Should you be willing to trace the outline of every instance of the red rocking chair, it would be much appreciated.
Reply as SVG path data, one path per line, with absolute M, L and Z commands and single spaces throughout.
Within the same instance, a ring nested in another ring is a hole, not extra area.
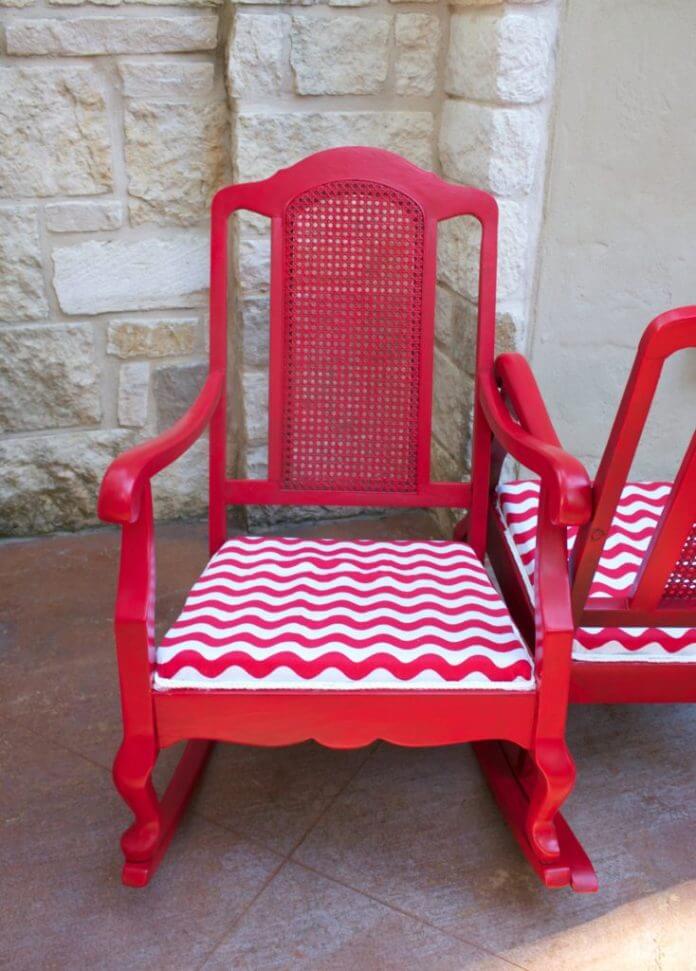
M 115 622 L 125 736 L 113 766 L 116 786 L 136 818 L 122 838 L 125 884 L 143 887 L 156 870 L 214 740 L 273 747 L 312 739 L 334 748 L 360 747 L 380 738 L 408 747 L 473 742 L 492 789 L 525 854 L 546 886 L 596 890 L 593 867 L 558 811 L 573 786 L 574 769 L 564 738 L 571 655 L 571 605 L 565 572 L 565 527 L 584 523 L 590 514 L 590 484 L 580 464 L 544 439 L 515 426 L 500 431 L 506 448 L 539 473 L 546 484 L 538 540 L 544 555 L 539 577 L 535 649 L 530 653 L 482 566 L 486 545 L 491 438 L 479 404 L 475 419 L 471 483 L 430 481 L 430 444 L 437 223 L 458 215 L 472 215 L 482 224 L 477 359 L 485 395 L 498 395 L 493 378 L 498 207 L 492 197 L 476 189 L 452 186 L 385 151 L 345 147 L 316 154 L 260 183 L 224 187 L 212 201 L 210 372 L 199 397 L 184 417 L 163 435 L 120 456 L 105 474 L 99 501 L 100 517 L 124 529 Z M 269 477 L 257 481 L 230 479 L 226 470 L 228 305 L 227 227 L 229 215 L 243 208 L 272 219 Z M 210 428 L 209 561 L 170 632 L 156 646 L 153 631 L 155 584 L 150 480 Z M 468 541 L 388 542 L 226 537 L 226 507 L 246 503 L 468 508 Z M 161 801 L 150 781 L 158 752 L 182 740 L 189 743 Z
M 569 530 L 569 579 L 571 583 L 574 626 L 570 699 L 574 702 L 696 702 L 696 432 L 692 437 L 674 482 L 627 482 L 632 464 L 666 359 L 681 350 L 696 347 L 696 307 L 686 307 L 658 316 L 645 331 L 592 488 L 592 517 L 580 527 Z M 545 484 L 529 480 L 500 484 L 490 508 L 488 555 L 519 630 L 533 643 L 536 571 L 545 569 L 544 552 L 536 546 L 537 515 Z M 518 354 L 502 354 L 495 363 L 496 380 L 516 418 L 515 428 L 525 430 L 554 448 L 560 445 L 527 362 Z M 511 423 L 510 412 L 500 419 Z

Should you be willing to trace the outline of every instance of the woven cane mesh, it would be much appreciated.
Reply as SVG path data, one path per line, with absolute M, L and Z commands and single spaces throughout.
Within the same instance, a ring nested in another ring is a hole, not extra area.
M 424 224 L 422 211 L 412 199 L 389 187 L 367 181 L 334 181 L 306 192 L 294 199 L 286 212 L 284 230 L 284 308 L 285 374 L 282 457 L 282 486 L 297 489 L 394 492 L 416 490 L 417 426 L 419 395 Z
M 694 523 L 671 573 L 667 580 L 663 597 L 663 601 L 684 601 L 696 603 L 696 523 Z

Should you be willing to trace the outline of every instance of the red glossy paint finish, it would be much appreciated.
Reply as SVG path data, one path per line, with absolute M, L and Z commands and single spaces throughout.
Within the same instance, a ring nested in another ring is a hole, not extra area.
M 115 622 L 125 736 L 114 765 L 114 781 L 136 819 L 121 841 L 125 856 L 124 883 L 142 887 L 156 870 L 209 751 L 209 741 L 220 740 L 259 745 L 284 745 L 312 738 L 335 748 L 361 747 L 378 738 L 412 746 L 477 741 L 480 763 L 525 855 L 546 885 L 596 890 L 592 867 L 558 811 L 573 786 L 575 772 L 564 738 L 569 685 L 572 618 L 565 554 L 565 525 L 584 523 L 590 516 L 590 485 L 582 467 L 537 429 L 524 429 L 510 418 L 497 390 L 493 364 L 497 249 L 497 205 L 491 196 L 476 189 L 450 185 L 390 153 L 363 147 L 320 152 L 262 182 L 223 188 L 213 199 L 211 229 L 210 374 L 196 403 L 168 433 L 118 458 L 106 472 L 99 500 L 99 516 L 124 528 Z M 462 531 L 480 562 L 485 555 L 493 435 L 541 474 L 548 487 L 542 501 L 533 650 L 536 684 L 524 692 L 461 687 L 456 690 L 154 690 L 154 546 L 150 478 L 189 448 L 207 427 L 210 431 L 209 535 L 211 555 L 226 541 L 226 506 L 237 503 L 448 506 L 469 510 Z M 430 449 L 437 224 L 460 215 L 474 216 L 481 225 L 475 405 L 471 483 L 431 482 Z M 269 474 L 263 481 L 229 479 L 226 472 L 228 307 L 227 224 L 230 215 L 243 208 L 271 219 Z M 158 799 L 151 780 L 159 750 L 182 739 L 190 741 L 164 798 Z M 517 757 L 499 746 L 514 745 Z
M 562 491 L 566 497 L 588 495 L 592 514 L 579 521 L 566 514 L 562 521 L 579 526 L 568 566 L 561 567 L 573 605 L 573 624 L 579 643 L 593 641 L 584 629 L 611 628 L 614 638 L 624 637 L 628 647 L 638 645 L 643 630 L 665 632 L 661 639 L 674 654 L 685 637 L 684 632 L 696 627 L 696 431 L 692 438 L 631 585 L 619 596 L 598 595 L 591 590 L 607 542 L 658 385 L 665 361 L 679 351 L 696 346 L 696 306 L 665 312 L 650 323 L 643 336 L 593 485 L 576 459 L 564 458 L 566 481 Z M 664 658 L 652 664 L 637 655 L 635 660 L 572 660 L 570 697 L 573 702 L 594 703 L 667 702 L 696 701 L 696 664 Z M 507 449 L 503 433 L 512 427 L 543 440 L 549 449 L 560 450 L 560 445 L 527 362 L 518 354 L 504 354 L 497 358 L 489 412 L 501 430 L 498 437 Z M 489 556 L 507 603 L 521 630 L 529 637 L 534 611 L 522 573 L 512 552 L 499 511 L 492 502 L 489 517 Z M 518 446 L 508 450 L 541 476 L 541 494 L 550 498 L 554 515 L 557 509 L 557 483 L 538 465 L 525 460 Z M 545 551 L 537 547 L 535 571 L 544 565 Z M 535 583 L 534 600 L 540 595 Z

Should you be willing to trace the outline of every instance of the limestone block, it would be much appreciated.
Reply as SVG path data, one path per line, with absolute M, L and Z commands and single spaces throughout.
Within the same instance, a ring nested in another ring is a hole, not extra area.
M 298 112 L 239 112 L 236 125 L 237 159 L 240 181 L 262 179 L 313 152 L 332 147 L 355 144 L 389 149 L 426 168 L 432 168 L 433 115 L 426 111 L 348 111 Z
M 433 434 L 449 454 L 456 460 L 460 460 L 463 455 L 469 421 L 469 410 L 472 398 L 473 383 L 471 379 L 444 354 L 436 347 L 434 357 Z
M 53 282 L 61 309 L 68 314 L 95 314 L 117 311 L 199 306 L 205 303 L 209 275 L 208 232 L 189 230 L 183 233 L 170 231 L 165 238 L 158 237 L 101 241 L 92 240 L 71 246 L 55 248 L 53 252 L 54 272 Z
M 124 95 L 128 97 L 172 97 L 208 94 L 213 89 L 214 75 L 214 64 L 210 62 L 191 62 L 171 59 L 160 61 L 121 60 L 118 65 Z
M 147 420 L 150 367 L 147 362 L 133 362 L 122 365 L 119 371 L 118 404 L 118 419 L 119 425 L 127 427 L 143 427 Z
M 0 209 L 0 320 L 29 320 L 44 318 L 48 311 L 43 277 L 38 225 L 36 209 L 11 207 Z
M 244 299 L 241 303 L 244 363 L 248 367 L 261 367 L 268 364 L 269 357 L 270 319 L 270 302 L 268 296 L 252 296 Z
M 187 318 L 115 319 L 109 323 L 107 333 L 107 353 L 122 358 L 128 358 L 141 356 L 151 358 L 184 355 L 190 354 L 199 347 L 200 342 L 198 317 Z
M 82 17 L 71 19 L 24 19 L 8 23 L 6 30 L 7 53 L 18 55 L 78 55 L 175 52 L 211 50 L 217 46 L 217 15 L 210 13 L 198 13 L 190 16 L 174 16 L 144 17 L 133 15 L 114 17 Z
M 123 221 L 123 207 L 121 202 L 115 201 L 73 201 L 48 204 L 45 208 L 45 220 L 47 229 L 52 232 L 86 232 L 99 231 L 119 228 Z
M 388 67 L 388 48 L 391 18 L 380 16 L 368 18 L 347 15 L 340 17 L 320 17 L 294 16 L 292 20 L 291 41 L 291 64 L 294 72 L 296 89 L 299 94 L 312 95 L 369 94 L 381 91 L 386 79 Z
M 438 240 L 438 271 L 441 279 L 458 293 L 473 301 L 477 300 L 480 245 L 480 227 L 473 218 L 454 218 L 441 224 Z M 511 200 L 503 200 L 499 203 L 500 213 L 498 267 L 498 300 L 522 295 L 527 282 L 526 270 L 529 256 L 529 233 L 527 207 L 522 203 Z
M 6 327 L 0 331 L 0 432 L 16 431 L 96 424 L 101 418 L 99 371 L 96 366 L 92 325 L 71 324 Z
M 190 364 L 175 364 L 156 368 L 153 377 L 153 393 L 157 411 L 157 423 L 158 431 L 166 430 L 179 420 L 193 403 L 200 392 L 208 374 L 208 365 L 204 363 L 192 363 Z
M 224 183 L 225 166 L 227 111 L 224 102 L 192 104 L 153 102 L 130 102 L 125 109 L 125 153 L 130 201 L 130 218 L 134 225 L 153 222 L 191 225 L 206 218 L 212 193 Z
M 490 191 L 498 195 L 516 195 L 528 193 L 533 184 L 540 152 L 544 118 L 536 107 L 514 108 L 491 107 L 460 101 L 448 100 L 443 107 L 439 144 L 441 160 L 445 177 Z
M 251 443 L 259 443 L 267 440 L 268 432 L 268 373 L 264 371 L 244 371 L 242 379 L 247 440 Z
M 16 66 L 0 68 L 0 195 L 15 198 L 24 196 L 85 195 L 106 192 L 112 185 L 110 136 L 102 84 L 92 67 Z M 36 24 L 34 20 L 8 21 L 7 34 L 13 27 Z
M 236 17 L 227 56 L 227 79 L 230 95 L 235 98 L 264 95 L 278 95 L 282 89 L 285 57 L 284 49 L 288 18 L 281 14 L 266 15 L 239 13 Z
M 395 21 L 396 56 L 395 67 L 395 86 L 397 94 L 429 96 L 434 92 L 437 73 L 438 52 L 440 41 L 440 22 L 436 16 L 427 14 L 397 14 Z
M 173 463 L 156 476 L 153 481 L 153 496 L 155 515 L 158 521 L 175 518 L 201 516 L 208 510 L 208 444 L 207 435 L 203 435 L 184 453 Z
M 451 17 L 450 40 L 447 65 L 446 89 L 450 93 L 477 100 L 528 103 L 538 101 L 547 95 L 550 86 L 552 60 L 556 31 L 555 15 L 540 17 L 526 12 L 505 10 L 484 16 L 473 16 L 463 13 Z
M 240 288 L 245 292 L 263 292 L 269 290 L 270 284 L 270 241 L 267 237 L 257 239 L 242 239 L 239 243 L 239 268 Z
M 72 529 L 97 524 L 96 499 L 101 479 L 107 466 L 114 457 L 132 444 L 131 433 L 121 430 L 53 433 L 13 438 L 0 442 L 0 529 L 7 535 L 28 535 L 62 529 Z

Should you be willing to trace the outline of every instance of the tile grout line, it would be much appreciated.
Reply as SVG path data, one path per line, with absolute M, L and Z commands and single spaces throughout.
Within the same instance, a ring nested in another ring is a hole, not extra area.
M 332 875 L 327 874 L 317 868 L 298 859 L 292 859 L 288 861 L 318 876 L 364 897 L 396 913 L 415 921 L 423 926 L 428 927 L 460 943 L 464 943 L 478 951 L 505 963 L 519 971 L 532 971 L 530 969 L 513 961 L 493 951 L 450 930 L 445 929 L 415 913 L 404 909 L 382 898 L 363 889 L 358 888 Z
M 280 861 L 263 882 L 261 886 L 235 918 L 230 926 L 216 942 L 210 951 L 205 955 L 200 963 L 196 967 L 196 971 L 201 971 L 219 948 L 224 942 L 234 931 L 239 925 L 249 911 L 290 860 L 286 857 Z
M 354 772 L 350 774 L 344 783 L 329 800 L 323 808 L 309 825 L 302 835 L 288 852 L 288 860 L 293 856 L 320 822 L 357 777 L 372 756 L 378 749 L 381 743 L 378 739 L 375 745 L 374 741 L 367 748 L 368 750 L 364 757 L 359 763 Z
M 201 971 L 223 943 L 231 937 L 251 908 L 287 864 L 295 861 L 291 858 L 309 834 L 350 785 L 379 746 L 379 742 L 368 747 L 368 752 L 355 769 L 304 832 L 300 838 L 293 845 L 280 863 L 264 882 L 259 890 L 232 923 L 197 967 L 196 971 Z

